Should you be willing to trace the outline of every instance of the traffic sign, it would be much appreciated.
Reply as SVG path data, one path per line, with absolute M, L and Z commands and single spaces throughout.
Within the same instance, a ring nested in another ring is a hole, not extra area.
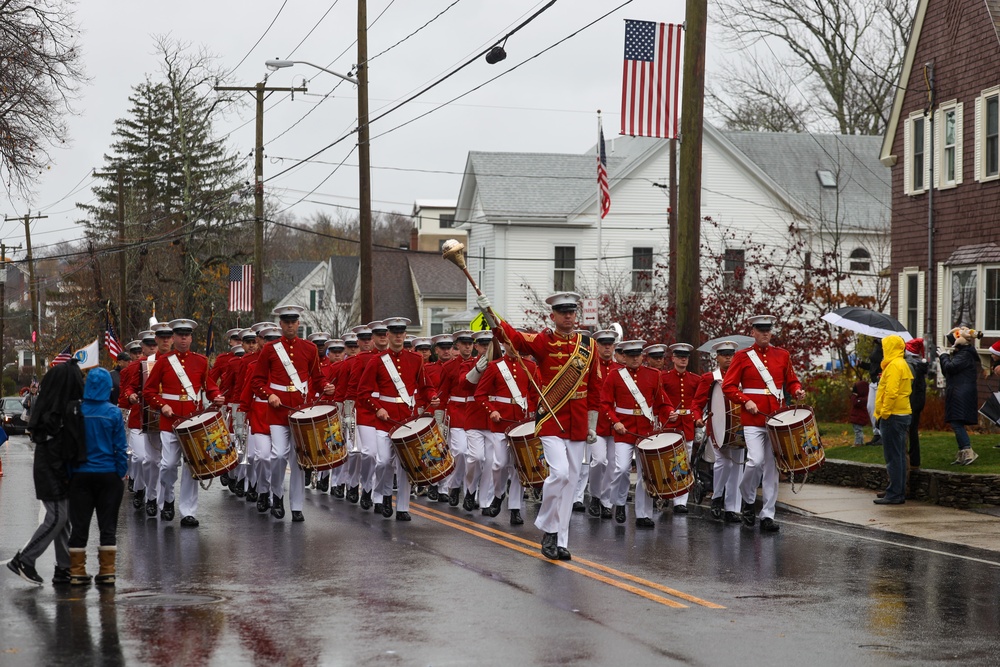
M 581 300 L 582 306 L 582 317 L 581 324 L 584 326 L 597 326 L 599 322 L 598 313 L 598 298 L 584 298 Z

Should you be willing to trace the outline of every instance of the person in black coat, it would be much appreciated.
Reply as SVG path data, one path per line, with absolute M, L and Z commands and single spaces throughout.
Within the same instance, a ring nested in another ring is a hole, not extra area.
M 946 380 L 945 399 L 945 421 L 950 425 L 956 436 L 958 451 L 954 465 L 969 465 L 979 457 L 972 449 L 966 426 L 978 424 L 978 410 L 977 379 L 982 367 L 974 346 L 974 336 L 967 328 L 960 328 L 952 331 L 955 341 L 955 346 L 950 354 L 941 354 L 940 358 L 941 370 Z
M 8 568 L 30 583 L 40 585 L 44 582 L 35 569 L 35 562 L 50 544 L 55 543 L 56 566 L 52 584 L 68 584 L 70 560 L 68 544 L 70 534 L 69 515 L 69 464 L 79 459 L 80 453 L 86 458 L 82 427 L 78 433 L 70 425 L 65 413 L 70 401 L 80 401 L 83 395 L 84 381 L 77 360 L 73 359 L 48 370 L 41 382 L 38 397 L 33 406 L 29 426 L 35 447 L 33 466 L 33 474 L 36 496 L 45 507 L 45 515 L 41 524 L 27 543 L 8 563 Z

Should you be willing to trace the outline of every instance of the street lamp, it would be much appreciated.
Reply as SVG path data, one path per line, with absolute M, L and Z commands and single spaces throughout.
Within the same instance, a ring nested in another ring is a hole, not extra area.
M 348 75 L 344 75 L 334 71 L 314 64 L 306 61 L 294 61 L 275 59 L 265 61 L 266 67 L 274 72 L 280 69 L 291 67 L 296 64 L 302 64 L 310 66 L 338 77 L 353 84 L 358 85 L 358 80 Z

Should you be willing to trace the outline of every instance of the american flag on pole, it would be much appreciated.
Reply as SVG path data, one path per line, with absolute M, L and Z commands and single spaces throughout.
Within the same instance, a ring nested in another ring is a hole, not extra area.
M 600 200 L 600 216 L 602 220 L 606 216 L 610 209 L 611 201 L 608 177 L 605 145 L 602 124 L 599 117 L 599 134 L 597 152 L 597 177 Z
M 117 359 L 117 356 L 124 350 L 116 337 L 113 327 L 109 321 L 106 328 L 105 335 L 104 344 L 112 360 Z
M 679 131 L 678 121 L 680 93 L 681 35 L 684 26 L 646 21 L 626 20 L 622 93 L 621 134 L 661 138 L 677 138 Z
M 50 368 L 60 364 L 68 362 L 72 357 L 72 350 L 70 345 L 67 345 L 63 351 L 56 355 L 56 356 L 50 363 Z
M 249 312 L 253 310 L 252 277 L 252 265 L 230 266 L 229 281 L 229 312 L 245 311 Z

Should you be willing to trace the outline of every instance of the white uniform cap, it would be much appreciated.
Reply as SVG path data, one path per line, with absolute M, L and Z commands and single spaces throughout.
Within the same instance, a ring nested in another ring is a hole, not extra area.
M 631 340 L 623 341 L 617 345 L 616 350 L 624 354 L 628 354 L 630 352 L 637 354 L 643 352 L 645 344 L 644 340 L 637 339 L 635 340 Z
M 269 340 L 280 338 L 282 334 L 280 329 L 276 326 L 271 326 L 273 327 L 265 328 L 257 332 L 259 337 Z
M 359 325 L 352 327 L 351 331 L 357 336 L 366 335 L 371 335 L 372 331 L 368 325 Z
M 474 332 L 470 330 L 461 330 L 463 331 L 454 332 L 451 334 L 454 341 L 464 340 L 469 341 L 474 341 Z
M 258 334 L 262 329 L 267 328 L 274 326 L 274 323 L 269 321 L 259 322 L 251 325 L 250 329 Z
M 440 334 L 432 337 L 432 341 L 435 346 L 443 343 L 452 344 L 455 342 L 451 334 Z
M 272 310 L 272 314 L 278 316 L 279 318 L 283 316 L 293 316 L 297 317 L 302 315 L 306 310 L 303 306 L 292 304 L 284 304 L 278 306 Z
M 485 340 L 490 341 L 493 339 L 493 335 L 492 331 L 488 330 L 474 332 L 472 336 L 474 341 L 477 342 Z
M 413 349 L 426 348 L 431 348 L 432 344 L 432 339 L 425 337 L 418 337 L 413 340 Z
M 154 330 L 150 329 L 141 331 L 137 334 L 137 338 L 142 342 L 149 341 L 155 342 L 155 335 Z
M 385 319 L 382 323 L 386 329 L 394 327 L 404 327 L 408 326 L 411 322 L 408 318 L 402 317 L 393 317 Z
M 694 349 L 693 345 L 686 343 L 674 343 L 668 347 L 674 355 L 684 357 L 689 356 Z
M 245 354 L 245 350 L 242 345 L 236 345 L 231 348 L 232 353 L 237 356 L 242 356 Z
M 251 329 L 242 329 L 239 335 L 242 340 L 254 340 L 258 337 L 255 331 Z
M 729 350 L 735 352 L 738 347 L 737 343 L 733 341 L 722 341 L 717 343 L 712 346 L 712 352 L 718 353 L 721 351 Z
M 310 342 L 317 343 L 321 343 L 325 344 L 330 338 L 330 334 L 326 332 L 315 332 L 309 335 L 307 338 Z
M 341 339 L 331 339 L 325 343 L 326 350 L 337 349 L 341 349 L 341 350 L 345 348 L 345 342 Z
M 227 339 L 235 338 L 239 337 L 242 330 L 241 328 L 232 328 L 227 331 L 226 336 Z
M 666 354 L 667 346 L 663 344 L 653 344 L 648 346 L 643 349 L 643 353 L 648 355 L 651 354 Z
M 759 328 L 763 330 L 769 330 L 777 321 L 777 317 L 770 315 L 757 315 L 750 318 L 749 319 L 751 326 Z
M 151 329 L 154 333 L 154 337 L 156 335 L 168 334 L 172 335 L 173 331 L 171 325 L 166 322 L 158 322 L 158 323 L 151 325 Z
M 358 338 L 357 334 L 353 332 L 346 332 L 342 335 L 342 339 L 345 345 L 352 343 L 355 345 L 357 344 Z
M 591 337 L 598 342 L 613 343 L 617 340 L 617 333 L 612 330 L 600 330 L 593 333 Z
M 192 333 L 197 326 L 197 323 L 193 320 L 180 318 L 170 321 L 169 325 L 174 334 L 187 334 Z
M 133 340 L 126 344 L 124 349 L 128 351 L 141 351 L 142 342 L 139 340 Z
M 573 292 L 559 292 L 547 297 L 545 301 L 550 306 L 552 310 L 559 311 L 563 311 L 576 310 L 582 297 L 579 293 Z
M 379 331 L 387 331 L 388 328 L 385 322 L 376 320 L 371 322 L 366 325 L 372 333 Z

